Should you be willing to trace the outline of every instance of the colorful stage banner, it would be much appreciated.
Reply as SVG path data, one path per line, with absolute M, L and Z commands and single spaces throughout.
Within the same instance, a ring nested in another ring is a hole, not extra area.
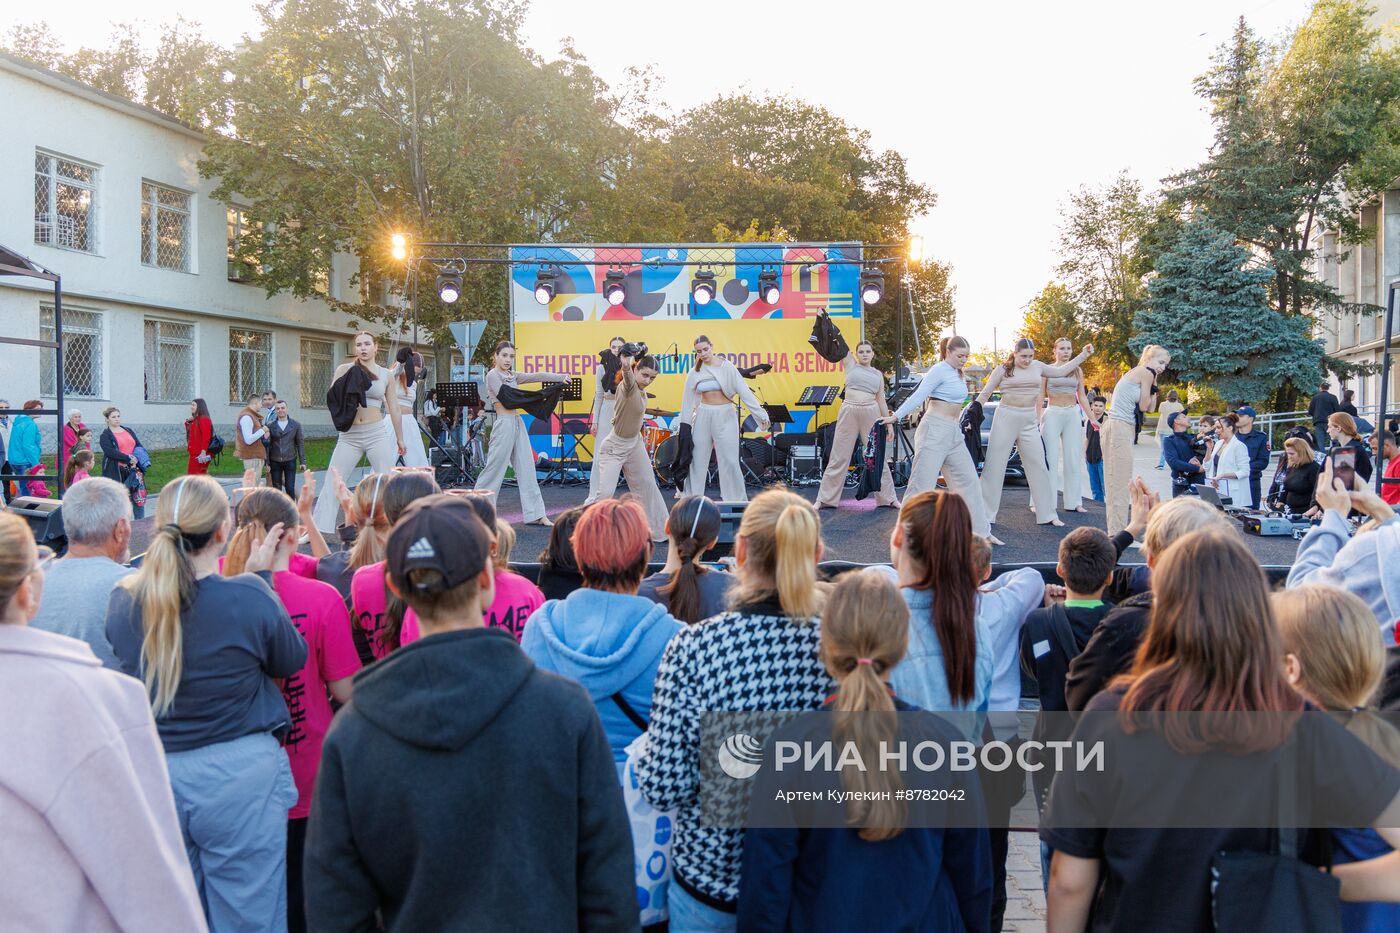
M 820 358 L 808 341 L 814 315 L 826 308 L 853 350 L 863 334 L 862 306 L 858 295 L 860 244 L 724 244 L 597 246 L 541 245 L 512 247 L 510 306 L 518 372 L 548 371 L 583 378 L 584 400 L 560 405 L 563 417 L 586 416 L 592 411 L 598 353 L 615 337 L 646 343 L 659 362 L 661 375 L 650 388 L 654 408 L 678 412 L 686 373 L 694 366 L 693 345 L 696 336 L 709 336 L 716 352 L 742 369 L 768 362 L 773 370 L 747 383 L 763 403 L 788 405 L 794 420 L 787 431 L 811 430 L 813 409 L 795 407 L 803 390 L 810 385 L 843 385 L 842 367 Z M 557 292 L 547 307 L 534 298 L 538 258 L 555 264 Z M 758 279 L 766 264 L 806 261 L 811 265 L 766 266 L 778 272 L 782 294 L 772 306 L 758 296 Z M 717 297 L 704 306 L 692 302 L 691 281 L 702 266 L 715 274 Z M 558 456 L 558 424 L 530 426 L 535 450 Z M 602 293 L 609 267 L 624 274 L 625 301 L 619 306 L 610 306 Z M 821 425 L 836 419 L 837 404 L 820 410 Z M 657 419 L 662 427 L 674 428 L 673 419 Z M 595 258 L 611 265 L 593 265 Z

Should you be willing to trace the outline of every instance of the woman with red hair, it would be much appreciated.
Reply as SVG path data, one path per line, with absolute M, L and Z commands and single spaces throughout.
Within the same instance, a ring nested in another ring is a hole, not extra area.
M 565 598 L 547 600 L 527 621 L 521 641 L 522 650 L 540 667 L 581 683 L 596 705 L 616 761 L 623 764 L 626 747 L 644 730 L 650 717 L 654 681 L 666 645 L 682 627 L 663 606 L 636 595 L 651 556 L 651 534 L 645 510 L 633 497 L 601 500 L 585 508 L 570 539 L 584 584 Z

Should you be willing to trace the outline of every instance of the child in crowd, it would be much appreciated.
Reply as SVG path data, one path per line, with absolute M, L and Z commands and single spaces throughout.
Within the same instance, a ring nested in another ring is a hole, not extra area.
M 354 574 L 351 585 L 351 619 L 362 658 L 368 652 L 371 661 L 383 658 L 402 644 L 406 632 L 411 640 L 417 637 L 417 622 L 401 601 L 390 598 L 385 579 L 385 563 L 380 561 L 360 567 Z M 378 496 L 383 498 L 384 515 L 391 527 L 396 522 L 413 501 L 441 492 L 432 474 L 418 471 L 387 473 Z M 362 529 L 362 535 L 371 529 Z M 373 508 L 379 507 L 376 499 Z
M 65 469 L 65 489 L 82 480 L 89 478 L 95 462 L 94 454 L 90 450 L 80 449 L 73 452 Z
M 1085 460 L 1090 480 L 1091 492 L 1093 500 L 1101 503 L 1105 501 L 1103 458 L 1101 438 L 1101 432 L 1106 410 L 1106 401 L 1100 396 L 1095 396 L 1090 402 L 1090 415 L 1085 427 Z
M 733 575 L 712 570 L 699 561 L 717 540 L 722 520 L 718 506 L 705 496 L 688 496 L 679 500 L 671 510 L 665 528 L 669 541 L 666 563 L 662 570 L 645 578 L 637 594 L 666 606 L 674 618 L 684 623 L 693 624 L 724 611 L 729 590 L 735 579 Z
M 986 828 L 948 828 L 948 817 L 938 818 L 939 805 L 878 800 L 847 806 L 848 829 L 750 828 L 744 836 L 738 922 L 740 931 L 829 930 L 961 930 L 983 933 L 989 929 L 993 869 Z M 909 610 L 894 584 L 884 574 L 854 570 L 843 575 L 833 589 L 822 616 L 820 657 L 839 688 L 821 713 L 797 719 L 782 737 L 855 744 L 864 761 L 878 761 L 880 744 L 926 740 L 950 744 L 961 736 L 939 717 L 896 716 L 917 710 L 892 693 L 889 674 L 903 658 L 909 641 Z M 822 791 L 855 791 L 891 794 L 904 789 L 895 770 L 872 769 L 867 776 L 849 768 L 817 779 Z M 753 789 L 755 812 L 770 811 L 781 776 L 766 768 Z M 957 806 L 978 806 L 978 781 L 964 773 L 948 789 L 966 796 Z
M 548 543 L 537 559 L 541 565 L 537 584 L 547 599 L 562 599 L 583 585 L 582 580 L 572 548 L 571 539 L 575 527 L 583 512 L 583 506 L 575 506 L 555 516 Z
M 512 525 L 504 520 L 497 518 L 495 522 L 495 539 L 493 544 L 492 559 L 493 566 L 497 572 L 508 570 L 510 555 L 515 546 L 517 537 Z
M 1107 533 L 1097 528 L 1081 527 L 1073 530 L 1061 540 L 1056 571 L 1065 586 L 1065 599 L 1030 613 L 1021 634 L 1021 667 L 1036 680 L 1042 713 L 1061 713 L 1069 710 L 1065 698 L 1065 680 L 1071 663 L 1083 650 L 1101 620 L 1113 606 L 1103 598 L 1105 588 L 1112 579 L 1118 553 Z M 1038 718 L 1031 738 L 1039 742 L 1067 739 L 1071 731 L 1068 717 L 1042 717 Z M 1037 808 L 1042 808 L 1049 789 L 1051 773 L 1043 769 L 1031 773 Z M 1041 856 L 1044 884 L 1048 886 L 1050 850 L 1046 843 L 1041 842 Z
M 372 474 L 363 478 L 351 494 L 333 466 L 328 472 L 328 479 L 345 515 L 345 523 L 337 529 L 343 548 L 322 558 L 317 563 L 316 578 L 335 587 L 349 608 L 351 604 L 351 587 L 354 575 L 360 568 L 384 561 L 384 544 L 391 526 L 384 512 L 384 486 L 391 474 Z M 357 646 L 363 663 L 369 663 L 374 659 L 363 637 L 357 637 Z M 308 527 L 316 528 L 313 520 Z
M 343 705 L 351 700 L 351 677 L 361 669 L 344 603 L 334 586 L 290 572 L 290 558 L 300 539 L 299 517 L 291 499 L 283 491 L 270 487 L 261 487 L 248 493 L 236 510 L 237 530 L 230 544 L 222 574 L 231 577 L 244 572 L 251 547 L 279 523 L 283 529 L 272 566 L 272 587 L 307 645 L 307 659 L 301 670 L 280 682 L 292 725 L 282 741 L 289 760 L 299 796 L 287 815 L 287 928 L 290 933 L 302 933 L 307 929 L 302 884 L 302 864 L 307 823 L 323 742 L 332 720 L 331 698 Z
M 539 671 L 505 631 L 483 627 L 483 607 L 493 601 L 492 534 L 463 497 L 438 495 L 413 501 L 399 517 L 388 540 L 387 582 L 419 620 L 423 637 L 368 668 L 356 678 L 353 702 L 342 709 L 325 744 L 307 839 L 306 876 L 307 909 L 318 929 L 410 931 L 489 927 L 529 930 L 634 931 L 638 929 L 631 834 L 613 759 L 594 705 L 578 684 Z
M 1285 672 L 1293 688 L 1318 707 L 1342 715 L 1346 729 L 1392 765 L 1400 767 L 1400 732 L 1369 708 L 1384 673 L 1385 651 L 1376 634 L 1376 620 L 1364 601 L 1349 592 L 1323 584 L 1311 584 L 1273 594 L 1272 601 L 1283 644 Z M 1342 929 L 1348 933 L 1377 933 L 1400 930 L 1400 903 L 1341 903 Z M 1393 851 L 1373 829 L 1341 829 L 1332 831 L 1333 860 L 1339 864 L 1374 858 Z

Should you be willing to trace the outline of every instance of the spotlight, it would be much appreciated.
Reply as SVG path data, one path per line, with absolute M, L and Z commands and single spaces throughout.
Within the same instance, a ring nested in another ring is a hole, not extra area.
M 558 275 L 557 271 L 546 266 L 541 266 L 538 271 L 534 291 L 536 301 L 543 305 L 548 305 L 556 295 L 557 289 L 556 281 Z
M 441 301 L 447 304 L 452 304 L 458 301 L 461 295 L 462 285 L 462 277 L 461 273 L 451 269 L 446 269 L 439 272 L 436 282 L 436 290 Z
M 781 293 L 778 274 L 777 270 L 767 269 L 760 272 L 758 289 L 760 297 L 766 304 L 776 305 L 780 298 Z
M 603 294 L 610 306 L 621 306 L 625 300 L 625 274 L 619 270 L 611 270 L 606 273 Z
M 883 296 L 884 280 L 883 272 L 875 267 L 867 267 L 861 272 L 859 287 L 862 300 L 866 305 L 872 305 L 879 302 Z
M 394 233 L 391 237 L 391 254 L 394 259 L 401 261 L 405 259 L 407 255 L 407 241 L 405 235 L 398 233 Z
M 910 237 L 908 245 L 908 259 L 912 264 L 917 265 L 922 263 L 924 251 L 924 238 L 918 235 L 914 235 Z
M 714 272 L 702 268 L 695 275 L 692 281 L 692 298 L 695 304 L 704 306 L 714 299 L 717 293 Z

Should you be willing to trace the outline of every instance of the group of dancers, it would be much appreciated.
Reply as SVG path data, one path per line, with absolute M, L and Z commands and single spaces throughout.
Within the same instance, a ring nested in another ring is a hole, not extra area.
M 1000 545 L 991 528 L 998 516 L 1006 468 L 1013 446 L 1020 452 L 1038 524 L 1064 526 L 1056 511 L 1060 495 L 1067 510 L 1083 512 L 1084 430 L 1101 430 L 1091 417 L 1082 366 L 1094 352 L 1090 344 L 1075 354 L 1067 337 L 1055 341 L 1053 364 L 1038 360 L 1032 340 L 1020 338 L 1003 364 L 995 367 L 970 406 L 965 368 L 971 350 L 966 338 L 951 335 L 939 343 L 939 360 L 893 413 L 885 403 L 885 375 L 874 364 L 874 347 L 864 340 L 849 351 L 823 312 L 814 328 L 813 343 L 820 333 L 836 336 L 823 353 L 844 368 L 844 401 L 836 421 L 831 452 L 817 496 L 817 509 L 838 507 L 853 453 L 878 424 L 887 425 L 891 442 L 901 421 L 919 412 L 907 496 L 935 488 L 940 474 L 948 489 L 960 494 L 971 510 L 974 532 Z M 392 368 L 377 365 L 374 335 L 356 334 L 354 358 L 337 369 L 329 402 L 339 433 L 330 465 L 346 476 L 364 455 L 375 472 L 429 464 L 411 406 L 422 357 L 410 348 L 401 349 Z M 646 509 L 654 540 L 665 540 L 666 509 L 642 434 L 649 386 L 660 373 L 655 357 L 618 336 L 602 354 L 595 375 L 594 427 L 597 444 L 586 502 L 612 497 L 622 476 Z M 702 335 L 694 338 L 694 364 L 685 377 L 678 424 L 693 449 L 683 490 L 703 492 L 712 454 L 717 462 L 721 500 L 748 500 L 740 461 L 740 417 L 736 396 L 762 432 L 770 428 L 770 417 L 733 363 L 717 354 L 711 339 Z M 508 467 L 514 470 L 526 524 L 549 525 L 535 470 L 535 454 L 520 412 L 528 409 L 520 384 L 565 382 L 569 377 L 551 372 L 517 373 L 513 343 L 499 342 L 484 381 L 484 402 L 495 414 L 486 461 L 475 488 L 498 493 Z M 1155 406 L 1156 378 L 1171 359 L 1165 348 L 1148 346 L 1137 365 L 1118 382 L 1102 430 L 1108 532 L 1114 533 L 1127 525 L 1135 409 L 1150 411 Z M 1000 397 L 980 477 L 964 434 L 964 421 L 999 391 Z M 882 459 L 877 506 L 898 508 L 888 457 Z M 324 531 L 334 530 L 336 500 L 324 490 L 316 505 L 316 523 Z

